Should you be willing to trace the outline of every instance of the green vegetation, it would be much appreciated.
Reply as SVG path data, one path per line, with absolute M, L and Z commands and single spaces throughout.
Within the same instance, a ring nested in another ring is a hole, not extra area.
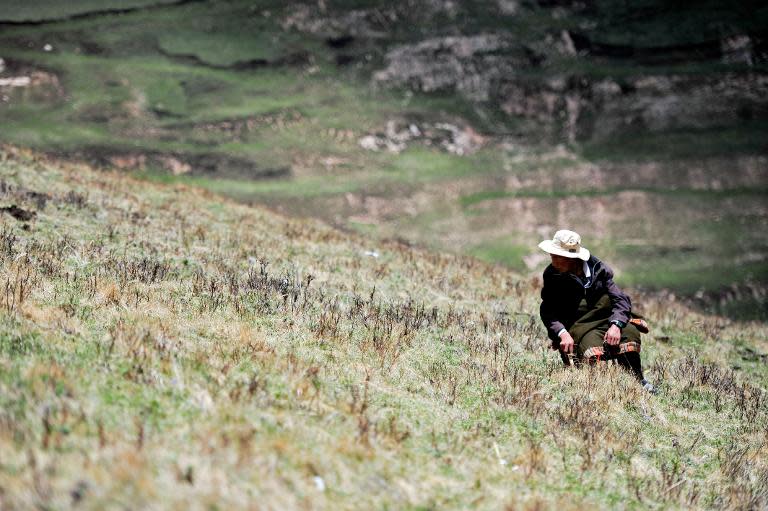
M 295 42 L 282 41 L 283 33 L 272 31 L 268 31 L 259 26 L 251 27 L 244 37 L 242 26 L 233 26 L 229 33 L 199 34 L 192 30 L 171 32 L 159 37 L 159 48 L 169 55 L 190 56 L 195 57 L 205 63 L 215 67 L 228 67 L 239 63 L 275 61 L 288 56 L 279 50 L 299 45 L 301 39 L 295 38 Z
M 7 291 L 0 296 L 0 489 L 8 508 L 251 507 L 255 498 L 264 508 L 381 509 L 553 508 L 757 508 L 766 506 L 768 365 L 759 362 L 768 352 L 766 324 L 735 324 L 697 314 L 662 296 L 635 300 L 654 328 L 642 345 L 648 376 L 661 387 L 660 396 L 647 395 L 631 377 L 612 366 L 566 370 L 552 351 L 537 318 L 538 285 L 508 270 L 463 257 L 429 252 L 381 241 L 376 258 L 365 254 L 371 241 L 309 220 L 298 221 L 227 201 L 190 187 L 142 182 L 121 174 L 50 160 L 8 146 L 0 152 L 1 201 L 37 214 L 31 221 L 21 222 L 6 212 L 0 216 L 0 277 Z
M 400 181 L 414 183 L 447 180 L 470 176 L 498 173 L 501 167 L 501 157 L 496 151 L 482 151 L 474 155 L 463 157 L 443 153 L 436 149 L 422 148 L 412 148 L 395 158 L 390 158 L 391 162 L 385 166 L 386 170 L 397 176 Z
M 531 190 L 512 191 L 490 190 L 478 192 L 460 197 L 459 202 L 463 208 L 471 208 L 485 202 L 513 198 L 519 198 L 560 199 L 570 197 L 580 198 L 585 197 L 611 196 L 624 192 L 634 192 L 658 195 L 662 197 L 673 197 L 689 201 L 712 200 L 732 200 L 740 198 L 758 200 L 762 201 L 768 193 L 768 189 L 755 188 L 745 189 L 710 190 L 699 190 L 693 189 L 677 190 L 662 187 L 658 188 L 644 187 L 621 187 L 623 188 L 578 189 L 545 191 Z M 741 223 L 749 223 L 749 218 L 733 217 L 729 220 Z M 706 226 L 696 226 L 700 234 L 712 233 Z M 735 237 L 734 231 L 727 228 L 720 232 L 725 235 L 730 234 L 731 238 Z M 725 223 L 722 215 L 717 217 L 715 223 L 721 225 Z
M 3 9 L 0 13 L 0 22 L 41 22 L 64 19 L 68 17 L 93 13 L 99 13 L 175 3 L 179 0 L 79 0 L 75 2 L 63 2 L 56 0 L 4 0 Z
M 579 222 L 585 238 L 616 265 L 625 281 L 643 287 L 667 286 L 681 294 L 720 293 L 726 278 L 763 290 L 767 285 L 761 266 L 766 248 L 758 242 L 748 250 L 759 255 L 713 273 L 717 260 L 734 260 L 736 250 L 673 256 L 689 226 L 698 244 L 737 247 L 732 241 L 765 224 L 765 213 L 756 206 L 766 195 L 757 159 L 767 152 L 768 131 L 761 106 L 740 108 L 706 128 L 693 123 L 657 131 L 629 123 L 599 141 L 579 125 L 575 140 L 553 149 L 549 142 L 564 143 L 565 105 L 535 105 L 538 91 L 567 96 L 601 80 L 621 88 L 623 98 L 643 77 L 712 83 L 713 77 L 759 76 L 766 63 L 723 62 L 720 58 L 692 58 L 698 47 L 729 35 L 750 34 L 761 27 L 767 10 L 751 2 L 731 8 L 708 1 L 695 9 L 648 0 L 639 3 L 599 2 L 599 8 L 549 7 L 524 2 L 502 8 L 501 3 L 473 1 L 413 9 L 409 2 L 336 1 L 291 5 L 271 0 L 173 2 L 136 0 L 128 2 L 11 2 L 1 15 L 0 44 L 0 56 L 8 62 L 4 76 L 44 73 L 35 87 L 2 89 L 2 141 L 126 171 L 149 180 L 195 185 L 250 203 L 259 202 L 289 213 L 318 216 L 326 221 L 444 250 L 467 253 L 538 274 L 540 267 L 523 268 L 520 256 L 533 254 L 542 227 Z M 510 114 L 498 101 L 472 101 L 449 89 L 429 94 L 374 82 L 371 76 L 386 66 L 388 50 L 435 37 L 503 32 L 514 41 L 515 72 L 502 82 L 518 80 L 535 106 L 525 115 Z M 363 136 L 386 133 L 390 121 L 399 127 L 453 124 L 476 137 L 478 147 L 461 156 L 449 152 L 441 141 L 417 139 L 394 151 L 368 151 L 359 145 Z M 592 55 L 559 51 L 559 38 L 565 30 L 588 37 L 596 46 Z M 645 196 L 632 203 L 645 222 L 632 222 L 630 211 L 616 211 L 612 198 L 624 192 Z M 623 248 L 628 231 L 655 248 L 639 261 Z M 671 58 L 658 62 L 642 52 L 649 47 L 672 47 Z M 605 45 L 637 47 L 638 55 L 606 52 Z M 583 220 L 553 214 L 570 209 L 571 202 L 579 205 Z M 579 116 L 585 125 L 600 118 L 587 104 Z M 657 165 L 655 182 L 642 181 L 644 165 Z M 757 293 L 754 318 L 765 318 L 763 294 Z M 712 219 L 713 200 L 730 227 Z M 735 200 L 744 198 L 750 212 L 739 213 Z M 688 211 L 671 205 L 680 196 Z M 610 219 L 597 218 L 595 203 Z
M 245 201 L 257 198 L 291 198 L 310 199 L 320 196 L 334 195 L 358 190 L 363 185 L 348 181 L 335 182 L 328 179 L 304 180 L 297 183 L 289 181 L 255 181 L 245 182 L 241 180 L 236 180 L 187 177 L 179 177 L 157 172 L 139 173 L 138 176 L 151 181 L 166 183 L 182 183 L 196 186 L 237 199 Z
M 552 190 L 548 191 L 534 190 L 511 191 L 491 190 L 478 192 L 467 195 L 461 197 L 459 202 L 463 208 L 471 208 L 474 206 L 491 201 L 514 198 L 560 199 L 571 197 L 587 197 L 606 196 L 614 194 L 620 191 L 630 191 L 631 189 L 620 190 L 602 189 L 588 189 L 580 190 L 571 188 L 567 190 Z M 653 190 L 634 190 L 647 192 Z
M 511 268 L 520 271 L 526 270 L 526 266 L 523 262 L 523 256 L 527 255 L 530 251 L 530 247 L 520 245 L 510 242 L 512 235 L 503 239 L 486 242 L 468 249 L 470 254 L 488 262 L 499 263 L 505 264 Z
M 699 159 L 710 157 L 749 154 L 760 155 L 768 153 L 768 124 L 761 121 L 743 121 L 736 126 L 694 130 L 638 134 L 612 136 L 610 140 L 599 143 L 587 143 L 579 150 L 583 157 L 590 160 L 633 161 L 643 161 Z

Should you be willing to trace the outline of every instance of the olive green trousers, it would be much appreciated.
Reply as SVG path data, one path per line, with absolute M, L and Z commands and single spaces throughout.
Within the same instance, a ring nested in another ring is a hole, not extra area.
M 612 313 L 612 308 L 609 296 L 606 294 L 598 300 L 594 307 L 589 308 L 585 300 L 581 302 L 579 310 L 579 318 L 568 330 L 575 342 L 575 354 L 578 361 L 591 362 L 614 359 L 619 355 L 632 352 L 640 352 L 641 346 L 640 337 L 641 333 L 633 324 L 629 323 L 622 329 L 620 343 L 616 346 L 608 345 L 604 340 L 604 336 L 610 326 L 610 317 Z

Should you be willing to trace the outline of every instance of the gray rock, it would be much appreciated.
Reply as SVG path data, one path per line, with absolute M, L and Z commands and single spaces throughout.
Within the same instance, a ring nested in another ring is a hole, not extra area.
M 729 74 L 704 78 L 700 76 L 651 76 L 635 80 L 629 84 L 630 93 L 605 95 L 605 86 L 596 84 L 591 87 L 589 102 L 590 120 L 580 124 L 582 138 L 605 139 L 620 129 L 625 130 L 629 125 L 645 131 L 656 132 L 679 129 L 701 129 L 741 122 L 743 118 L 768 118 L 768 76 L 760 75 Z
M 456 91 L 473 100 L 484 101 L 491 99 L 498 81 L 513 75 L 522 64 L 524 58 L 521 48 L 516 47 L 508 36 L 496 34 L 482 34 L 473 36 L 452 36 L 428 39 L 417 44 L 399 46 L 386 53 L 386 67 L 374 74 L 374 81 L 394 86 L 404 86 L 425 92 L 444 91 Z
M 747 35 L 742 34 L 724 38 L 721 41 L 722 62 L 731 64 L 736 63 L 746 64 L 750 66 L 754 64 L 753 46 L 752 39 Z
M 370 134 L 359 138 L 358 143 L 361 148 L 375 152 L 386 151 L 397 154 L 403 151 L 410 145 L 418 143 L 425 145 L 439 148 L 447 152 L 461 156 L 473 153 L 484 144 L 484 138 L 468 126 L 460 126 L 445 122 L 417 124 L 413 122 L 389 120 L 383 133 Z

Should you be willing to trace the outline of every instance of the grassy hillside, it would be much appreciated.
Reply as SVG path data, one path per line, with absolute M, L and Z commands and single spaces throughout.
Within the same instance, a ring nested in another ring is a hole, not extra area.
M 428 2 L 416 10 L 411 2 L 333 1 L 321 2 L 136 0 L 113 2 L 35 0 L 0 9 L 0 80 L 30 78 L 29 86 L 0 85 L 1 141 L 140 174 L 147 178 L 202 186 L 247 203 L 262 203 L 293 215 L 306 215 L 381 238 L 400 237 L 438 249 L 471 254 L 521 270 L 535 271 L 535 243 L 559 227 L 576 228 L 595 249 L 614 260 L 623 281 L 653 289 L 666 288 L 738 317 L 766 318 L 768 244 L 751 233 L 766 226 L 768 84 L 762 31 L 768 12 L 758 1 L 726 7 L 706 1 L 694 9 L 655 0 L 639 2 Z M 467 37 L 466 44 L 435 50 L 433 58 L 414 59 L 414 68 L 445 59 L 434 90 L 416 73 L 411 81 L 380 82 L 374 78 L 392 66 L 392 52 L 431 41 Z M 362 139 L 412 127 L 423 133 L 396 150 L 362 148 Z M 459 90 L 501 65 L 504 72 L 487 81 L 495 96 L 477 101 Z M 474 141 L 470 151 L 448 151 L 446 123 Z M 466 59 L 464 53 L 490 33 L 504 41 Z M 724 60 L 719 53 L 731 37 L 735 54 Z M 666 272 L 647 272 L 648 262 Z
M 0 499 L 3 509 L 205 508 L 210 509 L 450 509 L 713 508 L 752 509 L 768 506 L 768 368 L 768 329 L 761 323 L 739 323 L 698 315 L 661 296 L 634 297 L 654 327 L 643 343 L 648 375 L 661 389 L 659 396 L 646 395 L 630 377 L 610 367 L 564 371 L 536 318 L 538 282 L 477 260 L 416 249 L 341 232 L 314 221 L 297 221 L 179 185 L 152 185 L 120 174 L 54 161 L 7 146 L 0 153 L 0 206 L 8 208 L 0 217 L 0 343 Z

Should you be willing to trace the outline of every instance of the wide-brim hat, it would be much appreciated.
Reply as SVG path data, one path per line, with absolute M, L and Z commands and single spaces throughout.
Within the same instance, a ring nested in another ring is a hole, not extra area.
M 552 240 L 544 240 L 537 246 L 548 253 L 570 258 L 577 258 L 586 261 L 590 258 L 590 251 L 581 246 L 581 238 L 579 234 L 573 231 L 567 230 L 558 230 L 555 234 Z

